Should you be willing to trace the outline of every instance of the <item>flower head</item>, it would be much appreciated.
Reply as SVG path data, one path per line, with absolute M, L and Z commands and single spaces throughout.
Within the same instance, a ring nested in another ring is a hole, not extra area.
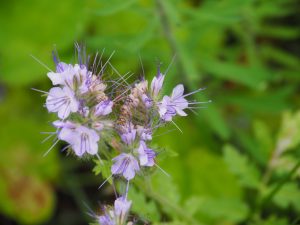
M 120 155 L 112 159 L 114 163 L 111 168 L 112 175 L 121 174 L 123 175 L 125 179 L 130 180 L 134 178 L 136 171 L 137 173 L 140 169 L 139 165 L 137 161 L 134 156 L 130 155 L 132 154 L 121 153 Z

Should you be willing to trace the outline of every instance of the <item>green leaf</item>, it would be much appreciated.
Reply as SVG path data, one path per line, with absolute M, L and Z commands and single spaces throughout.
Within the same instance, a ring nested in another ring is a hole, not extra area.
M 152 225 L 189 225 L 189 223 L 182 221 L 175 220 L 177 221 L 167 222 L 157 222 Z
M 184 207 L 188 213 L 193 213 L 196 217 L 200 218 L 206 222 L 212 224 L 218 222 L 232 222 L 236 223 L 242 221 L 247 217 L 249 209 L 246 204 L 239 200 L 235 198 L 214 198 L 206 196 L 200 197 L 192 197 L 186 201 Z
M 158 210 L 157 206 L 154 201 L 150 199 L 150 200 L 146 198 L 146 197 L 142 192 L 138 191 L 135 187 L 131 187 L 129 191 L 128 197 L 132 202 L 132 208 L 131 210 L 138 215 L 144 220 L 148 221 L 155 222 L 160 220 L 160 214 Z
M 271 91 L 269 92 L 266 91 L 253 93 L 244 93 L 246 92 L 240 93 L 228 94 L 224 97 L 220 97 L 219 101 L 225 104 L 233 104 L 241 107 L 247 113 L 267 112 L 273 114 L 281 112 L 290 106 L 288 103 L 287 98 L 296 90 L 292 85 L 288 87 L 284 87 L 279 90 L 275 93 Z
M 101 174 L 104 179 L 108 179 L 111 176 L 111 169 L 110 171 L 111 166 L 111 162 L 110 162 L 107 160 L 105 160 L 101 159 L 101 161 L 97 159 L 97 160 L 95 159 L 94 161 L 96 164 L 94 168 L 93 169 L 93 173 L 94 171 L 95 175 L 97 175 Z M 112 183 L 112 179 L 109 179 L 109 183 Z
M 299 29 L 296 29 L 296 27 L 290 27 L 284 26 L 280 27 L 278 26 L 274 26 L 268 25 L 270 26 L 262 25 L 258 28 L 257 33 L 259 34 L 268 37 L 276 38 L 281 39 L 288 39 L 286 40 L 292 39 L 296 39 L 299 37 L 300 33 Z
M 204 69 L 204 70 L 210 73 L 214 76 L 218 78 L 228 80 L 245 85 L 251 88 L 256 89 L 261 89 L 265 88 L 265 83 L 271 76 L 270 72 L 263 67 L 253 66 L 244 66 L 236 64 L 229 62 L 222 62 L 215 60 L 204 60 L 200 62 Z
M 242 186 L 252 188 L 258 188 L 259 184 L 260 184 L 259 173 L 258 169 L 252 164 L 249 161 L 246 156 L 243 155 L 238 152 L 233 146 L 229 145 L 225 145 L 224 148 L 224 159 L 227 165 L 231 172 L 237 176 L 239 181 Z
M 213 103 L 208 106 L 208 109 L 204 110 L 203 110 L 202 114 L 203 113 L 205 117 L 207 122 L 212 129 L 224 140 L 227 140 L 230 136 L 231 131 L 222 115 L 221 114 L 220 110 Z M 202 121 L 201 117 L 200 119 L 199 117 L 198 121 Z
M 299 213 L 300 211 L 300 190 L 298 187 L 296 183 L 286 183 L 281 189 L 274 197 L 273 201 L 279 206 L 285 209 L 286 209 L 290 206 L 293 206 Z
M 300 60 L 297 56 L 293 55 L 290 53 L 281 49 L 272 46 L 264 45 L 266 46 L 262 46 L 261 51 L 262 55 L 266 58 L 276 62 L 284 66 L 285 66 L 297 69 L 300 62 Z
M 285 218 L 280 218 L 274 215 L 271 216 L 263 220 L 259 220 L 259 222 L 254 222 L 250 224 L 253 225 L 276 225 L 274 224 L 279 225 L 295 225 L 297 224 L 293 224 L 289 223 L 287 219 Z
M 170 215 L 176 218 L 177 218 L 176 212 L 172 207 L 172 206 L 177 207 L 175 206 L 179 204 L 180 198 L 180 194 L 178 190 L 178 188 L 174 182 L 170 177 L 168 177 L 160 171 L 157 171 L 151 178 L 151 186 L 153 190 L 154 194 L 154 195 L 159 201 L 162 207 L 161 210 Z M 164 202 L 167 205 L 163 205 Z
M 272 137 L 272 135 L 268 127 L 263 121 L 255 120 L 254 123 L 253 127 L 254 131 L 254 134 L 259 146 L 259 152 L 264 160 L 264 162 L 267 162 L 270 157 L 274 147 L 274 141 Z
M 281 127 L 278 134 L 277 141 L 277 146 L 279 152 L 280 150 L 280 153 L 284 153 L 283 152 L 293 148 L 300 144 L 300 111 L 293 113 L 287 111 L 283 113 L 283 115 Z
M 235 198 L 239 199 L 242 195 L 242 191 L 238 185 L 236 178 L 231 173 L 228 169 L 226 165 L 220 156 L 216 155 L 205 149 L 197 148 L 198 149 L 193 149 L 188 152 L 186 157 L 184 162 L 186 167 L 186 173 L 182 174 L 185 176 L 185 181 L 184 185 L 187 192 L 191 195 L 210 196 L 218 198 L 229 197 Z M 215 177 L 222 177 L 222 185 L 220 185 L 220 180 Z M 188 183 L 190 185 L 185 185 Z

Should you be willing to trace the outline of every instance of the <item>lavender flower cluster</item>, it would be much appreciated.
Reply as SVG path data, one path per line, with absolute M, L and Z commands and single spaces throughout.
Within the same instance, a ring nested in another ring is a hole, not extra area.
M 114 206 L 104 206 L 103 215 L 95 217 L 99 225 L 123 225 L 127 223 L 127 218 L 131 203 L 127 198 L 129 183 L 142 170 L 146 170 L 150 167 L 158 166 L 156 162 L 157 153 L 150 146 L 153 133 L 160 127 L 171 122 L 175 124 L 173 120 L 174 116 L 187 116 L 185 110 L 195 108 L 200 102 L 188 101 L 185 97 L 199 92 L 202 88 L 184 95 L 184 87 L 181 83 L 175 87 L 170 95 L 162 96 L 161 92 L 165 77 L 158 67 L 157 75 L 152 79 L 150 87 L 144 77 L 132 84 L 127 84 L 127 76 L 109 77 L 104 72 L 106 65 L 111 65 L 108 61 L 98 70 L 99 63 L 94 63 L 89 70 L 88 60 L 83 64 L 81 57 L 78 64 L 73 65 L 60 62 L 55 55 L 56 71 L 52 71 L 47 74 L 54 86 L 47 93 L 45 107 L 52 113 L 56 113 L 59 120 L 53 122 L 56 132 L 57 140 L 55 144 L 60 140 L 67 143 L 67 149 L 78 157 L 96 156 L 101 161 L 102 156 L 111 162 L 111 177 L 123 177 L 127 182 L 126 193 L 115 200 Z M 101 142 L 109 143 L 110 149 L 99 147 Z

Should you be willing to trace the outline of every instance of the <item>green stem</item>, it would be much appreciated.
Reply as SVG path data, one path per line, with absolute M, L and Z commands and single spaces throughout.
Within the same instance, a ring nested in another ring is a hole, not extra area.
M 269 194 L 263 199 L 261 204 L 260 207 L 261 208 L 265 205 L 272 200 L 272 199 L 278 192 L 283 186 L 286 182 L 290 180 L 294 174 L 298 169 L 300 166 L 300 161 L 298 161 L 288 174 L 283 178 Z
M 182 76 L 184 83 L 188 84 L 191 88 L 196 89 L 197 87 L 197 82 L 195 82 L 195 79 L 198 80 L 200 75 L 199 74 L 194 67 L 184 48 L 177 40 L 172 30 L 172 21 L 167 11 L 168 4 L 173 4 L 171 3 L 167 3 L 167 1 L 159 0 L 155 0 L 157 12 L 158 12 L 163 31 L 167 41 L 171 49 L 173 55 L 177 55 L 178 59 L 178 64 L 177 64 L 179 72 Z

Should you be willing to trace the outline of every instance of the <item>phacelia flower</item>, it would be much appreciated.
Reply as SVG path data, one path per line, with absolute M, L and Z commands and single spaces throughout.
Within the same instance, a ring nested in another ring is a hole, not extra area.
M 67 87 L 62 88 L 58 87 L 55 87 L 51 88 L 48 94 L 48 96 L 46 100 L 46 106 L 49 112 L 57 112 L 59 118 L 64 119 L 68 117 L 71 111 L 72 112 L 77 112 L 79 107 L 79 101 L 76 99 L 74 94 L 72 90 Z
M 141 141 L 138 149 L 140 164 L 142 166 L 148 166 L 150 167 L 154 165 L 155 164 L 154 159 L 156 155 L 156 153 L 151 149 L 147 147 L 145 142 L 143 141 Z
M 131 206 L 131 201 L 125 200 L 127 199 L 123 196 L 122 196 L 118 198 L 117 198 L 114 203 L 114 212 L 117 224 L 124 224 L 126 222 L 127 216 Z
M 87 153 L 93 155 L 95 155 L 98 151 L 98 142 L 100 138 L 97 132 L 94 130 L 82 125 L 76 124 L 72 124 L 71 122 L 67 122 L 65 126 L 63 126 L 58 135 L 58 138 L 65 141 L 69 143 L 77 156 L 81 157 L 83 154 Z
M 132 154 L 121 153 L 120 155 L 112 159 L 114 163 L 111 168 L 111 171 L 113 175 L 119 174 L 123 175 L 125 179 L 130 180 L 134 178 L 136 171 L 137 173 L 140 169 L 139 165 L 137 161 L 134 156 L 130 155 Z
M 73 79 L 76 73 L 76 72 L 74 69 L 73 65 L 64 63 L 63 62 L 59 62 L 56 66 L 56 72 L 49 72 L 47 75 L 52 82 L 53 85 L 66 85 L 70 87 L 73 82 Z
M 152 129 L 150 128 L 146 128 L 142 126 L 139 126 L 138 124 L 137 128 L 137 132 L 141 140 L 145 141 L 150 140 L 152 140 Z
M 145 94 L 142 94 L 141 98 L 142 98 L 143 103 L 145 104 L 146 108 L 150 108 L 153 104 L 153 100 Z
M 162 74 L 158 68 L 158 73 L 153 79 L 151 83 L 151 93 L 153 97 L 157 96 L 159 93 L 163 85 L 165 75 Z
M 102 215 L 97 218 L 99 225 L 116 225 L 116 223 L 114 221 L 112 212 L 108 211 L 109 212 L 104 212 L 106 213 Z
M 184 93 L 184 88 L 182 84 L 178 84 L 173 90 L 171 97 L 167 96 L 164 96 L 162 101 L 158 104 L 160 117 L 164 120 L 167 121 L 171 121 L 173 116 L 177 114 L 181 116 L 185 116 L 187 115 L 183 110 L 187 108 L 188 108 L 188 101 L 184 98 L 183 91 Z
M 120 196 L 122 197 L 117 198 L 114 203 L 114 207 L 108 206 L 103 207 L 104 214 L 100 216 L 95 216 L 99 225 L 124 225 L 126 222 L 131 205 L 131 201 L 128 201 L 124 196 Z
M 127 125 L 122 127 L 122 131 L 120 135 L 123 142 L 127 144 L 127 145 L 131 145 L 133 142 L 135 140 L 137 131 L 134 127 L 132 123 L 130 123 Z
M 110 114 L 112 112 L 113 102 L 109 100 L 105 100 L 103 101 L 102 101 L 95 106 L 95 110 L 94 115 L 97 116 L 104 116 Z
M 73 90 L 74 91 L 78 89 L 81 94 L 85 93 L 89 90 L 90 84 L 89 79 L 90 81 L 92 75 L 90 71 L 88 71 L 85 65 L 81 65 L 75 64 L 74 66 L 70 64 L 69 65 L 61 62 L 57 64 L 57 71 L 55 72 L 50 72 L 47 74 L 51 81 L 52 81 L 53 85 L 57 85 L 66 86 Z

